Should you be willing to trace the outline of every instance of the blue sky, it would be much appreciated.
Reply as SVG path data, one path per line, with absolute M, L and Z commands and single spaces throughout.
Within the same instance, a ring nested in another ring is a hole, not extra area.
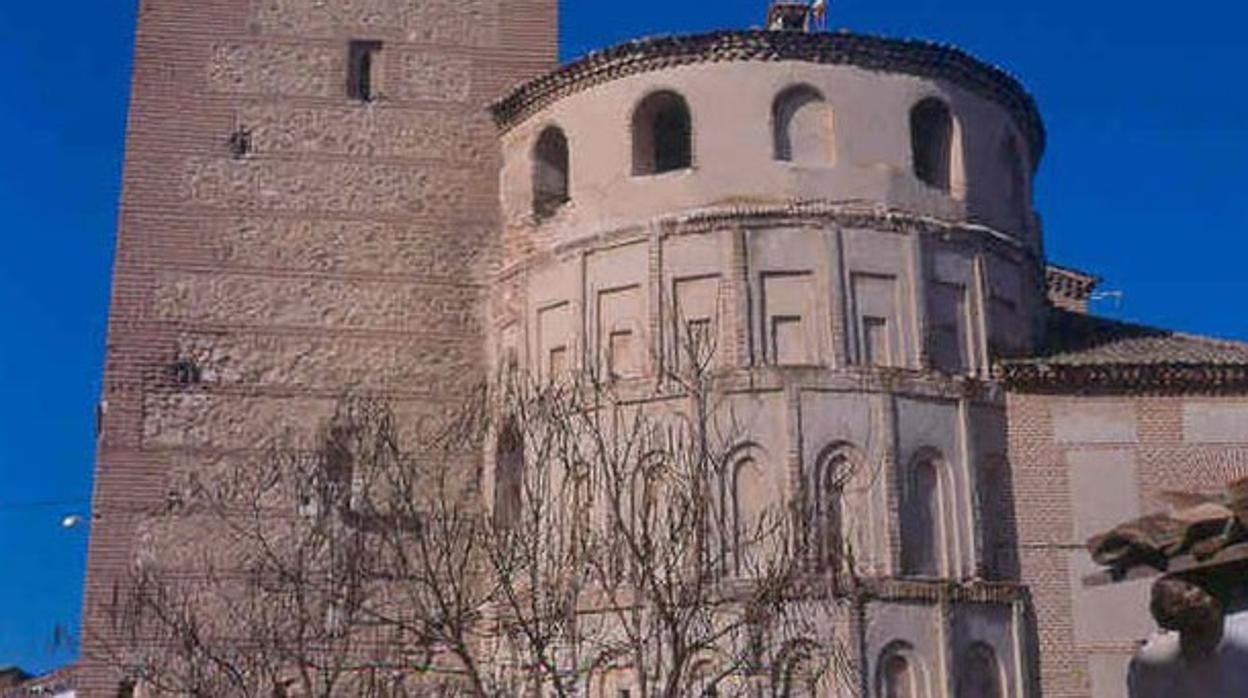
M 1248 44 L 1240 38 L 1248 8 L 1225 0 L 1192 0 L 1183 5 L 1146 0 L 1020 2 L 1008 0 L 831 0 L 830 27 L 952 42 L 1017 74 L 1036 96 L 1049 128 L 1049 147 L 1037 184 L 1037 206 L 1044 217 L 1050 258 L 1104 275 L 1105 289 L 1123 292 L 1121 302 L 1100 302 L 1098 312 L 1193 332 L 1248 339 L 1241 298 L 1248 297 L 1248 204 L 1248 90 L 1243 90 Z M 131 53 L 134 0 L 64 0 L 55 3 L 0 0 L 0 132 L 8 136 L 0 161 L 0 224 L 6 249 L 0 255 L 0 556 L 0 666 L 13 663 L 41 671 L 73 658 L 68 652 L 51 653 L 48 646 L 56 623 L 76 626 L 87 531 L 58 527 L 64 514 L 87 511 L 93 458 L 93 407 L 99 390 Z M 766 0 L 567 0 L 562 11 L 562 54 L 567 57 L 635 36 L 760 24 Z

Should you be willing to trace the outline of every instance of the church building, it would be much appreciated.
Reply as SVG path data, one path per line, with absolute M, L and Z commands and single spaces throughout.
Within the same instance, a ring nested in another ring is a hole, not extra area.
M 276 434 L 312 433 L 345 391 L 384 396 L 401 419 L 420 420 L 451 410 L 491 376 L 514 367 L 548 380 L 604 366 L 623 391 L 652 385 L 662 365 L 680 360 L 680 327 L 715 345 L 714 365 L 751 432 L 725 496 L 737 512 L 801 493 L 827 550 L 831 575 L 850 565 L 864 592 L 840 623 L 861 675 L 849 687 L 822 683 L 784 694 L 903 698 L 1126 698 L 1127 662 L 1151 630 L 1147 580 L 1089 587 L 1084 580 L 1096 570 L 1083 541 L 1121 522 L 1165 507 L 1167 490 L 1216 490 L 1248 473 L 1248 345 L 1102 319 L 1087 312 L 1098 278 L 1048 261 L 1031 185 L 1047 144 L 1041 110 L 1018 78 L 953 46 L 821 29 L 823 3 L 773 2 L 760 28 L 636 39 L 556 66 L 557 0 L 141 0 L 103 393 L 78 693 L 91 698 L 117 695 L 118 679 L 92 646 L 132 562 L 145 513 L 168 498 L 169 472 L 261 450 Z M 479 488 L 488 502 L 501 477 L 483 461 Z M 627 698 L 623 682 L 589 694 Z

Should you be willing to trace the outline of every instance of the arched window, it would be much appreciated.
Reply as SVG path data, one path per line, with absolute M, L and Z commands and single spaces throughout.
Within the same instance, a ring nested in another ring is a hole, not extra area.
M 962 661 L 957 678 L 956 698 L 1003 698 L 1003 682 L 1001 668 L 991 647 L 983 643 L 975 643 L 968 650 Z
M 638 175 L 657 174 L 691 167 L 693 154 L 692 141 L 692 121 L 688 106 L 683 96 L 671 91 L 661 91 L 649 95 L 640 102 L 634 112 L 632 122 L 633 150 L 633 174 Z
M 555 126 L 548 126 L 539 136 L 534 147 L 533 156 L 533 211 L 539 217 L 545 217 L 552 214 L 560 207 L 569 201 L 569 156 L 568 141 L 562 130 Z
M 494 515 L 496 524 L 506 529 L 518 524 L 521 514 L 525 463 L 523 437 L 514 421 L 509 420 L 504 425 L 498 436 L 495 457 L 495 470 Z
M 773 127 L 774 159 L 810 165 L 829 165 L 835 160 L 833 112 L 821 94 L 811 86 L 799 85 L 787 89 L 777 96 L 772 109 Z
M 950 191 L 952 184 L 954 125 L 952 115 L 944 102 L 935 98 L 928 98 L 918 103 L 911 111 L 910 118 L 913 169 L 916 177 L 928 185 L 946 192 Z
M 740 575 L 748 573 L 756 563 L 759 550 L 766 540 L 770 522 L 765 520 L 767 510 L 770 504 L 767 486 L 762 468 L 753 457 L 745 456 L 735 462 L 732 469 L 732 477 L 728 503 L 732 514 L 732 524 L 731 559 L 736 573 Z
M 936 451 L 924 450 L 917 456 L 902 479 L 901 508 L 901 571 L 904 576 L 938 577 L 943 574 L 945 554 L 945 528 L 944 513 L 947 490 L 945 483 L 945 461 Z
M 910 645 L 904 642 L 894 642 L 881 653 L 876 676 L 876 698 L 924 698 L 927 694 L 926 678 L 924 669 L 918 656 Z
M 857 451 L 850 444 L 838 443 L 826 448 L 817 462 L 812 485 L 813 499 L 813 511 L 812 534 L 817 566 L 839 571 L 845 552 L 845 491 L 860 462 Z

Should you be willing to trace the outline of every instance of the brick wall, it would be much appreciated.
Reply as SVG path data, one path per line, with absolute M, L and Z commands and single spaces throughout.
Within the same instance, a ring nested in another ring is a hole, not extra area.
M 111 696 L 117 682 L 108 665 L 107 608 L 130 563 L 135 523 L 143 511 L 164 501 L 173 464 L 196 458 L 226 458 L 260 448 L 268 437 L 283 432 L 307 436 L 338 395 L 350 390 L 384 394 L 404 413 L 436 414 L 483 374 L 481 296 L 485 267 L 496 254 L 498 152 L 485 105 L 512 84 L 551 67 L 555 56 L 555 0 L 396 0 L 305 2 L 297 0 L 141 0 L 99 438 L 93 529 L 85 594 L 82 694 Z M 346 93 L 348 42 L 354 38 L 383 41 L 376 81 L 378 100 L 355 102 Z M 239 158 L 230 147 L 231 134 L 249 132 L 251 151 Z M 199 381 L 180 385 L 173 366 L 194 366 Z
M 1162 493 L 1169 490 L 1217 492 L 1230 480 L 1248 475 L 1248 395 L 1203 396 L 1197 395 L 1083 397 L 1011 393 L 1008 398 L 1010 460 L 1014 474 L 1023 581 L 1032 587 L 1041 647 L 1041 670 L 1045 698 L 1125 698 L 1125 667 L 1137 643 L 1153 629 L 1146 603 L 1151 582 L 1134 582 L 1106 588 L 1084 588 L 1080 579 L 1095 570 L 1082 546 L 1089 535 L 1136 516 L 1165 509 Z

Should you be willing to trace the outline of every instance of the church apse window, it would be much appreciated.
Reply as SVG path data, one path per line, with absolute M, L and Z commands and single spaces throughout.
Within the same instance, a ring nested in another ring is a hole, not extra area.
M 737 575 L 746 576 L 757 571 L 761 550 L 766 538 L 766 529 L 771 522 L 767 521 L 768 489 L 762 465 L 754 457 L 745 456 L 734 463 L 731 473 L 730 505 L 732 516 L 732 533 L 731 550 L 733 566 Z
M 569 191 L 569 152 L 568 141 L 563 131 L 554 125 L 543 130 L 535 143 L 533 157 L 533 212 L 539 218 L 549 217 L 570 200 Z
M 836 443 L 824 450 L 817 461 L 811 486 L 813 497 L 811 532 L 817 567 L 840 572 L 846 551 L 845 538 L 845 492 L 861 460 L 853 446 L 843 443 Z
M 948 495 L 945 461 L 939 453 L 925 449 L 914 459 L 902 478 L 901 507 L 901 572 L 903 576 L 935 578 L 944 574 L 945 542 L 945 500 Z
M 955 695 L 959 698 L 1002 698 L 1003 694 L 1002 687 L 1004 683 L 1001 674 L 1001 667 L 992 648 L 986 644 L 979 642 L 970 647 L 962 661 L 957 678 L 957 688 Z
M 379 61 L 382 43 L 374 40 L 352 40 L 349 45 L 348 60 L 347 93 L 350 98 L 362 102 L 370 102 L 375 100 L 377 96 Z
M 928 98 L 918 103 L 911 111 L 910 118 L 913 171 L 918 179 L 931 187 L 947 192 L 951 191 L 952 179 L 954 122 L 949 109 L 940 99 Z
M 815 166 L 832 164 L 835 158 L 834 146 L 833 115 L 832 110 L 818 91 L 808 85 L 798 85 L 785 90 L 775 100 L 772 111 L 774 154 L 775 160 Z
M 926 693 L 925 679 L 922 666 L 913 648 L 907 643 L 898 641 L 892 644 L 882 652 L 878 664 L 876 683 L 876 698 L 918 698 Z
M 632 122 L 633 154 L 633 175 L 653 175 L 690 168 L 693 162 L 692 121 L 688 104 L 682 96 L 672 91 L 659 91 L 651 94 L 642 100 L 634 111 Z

